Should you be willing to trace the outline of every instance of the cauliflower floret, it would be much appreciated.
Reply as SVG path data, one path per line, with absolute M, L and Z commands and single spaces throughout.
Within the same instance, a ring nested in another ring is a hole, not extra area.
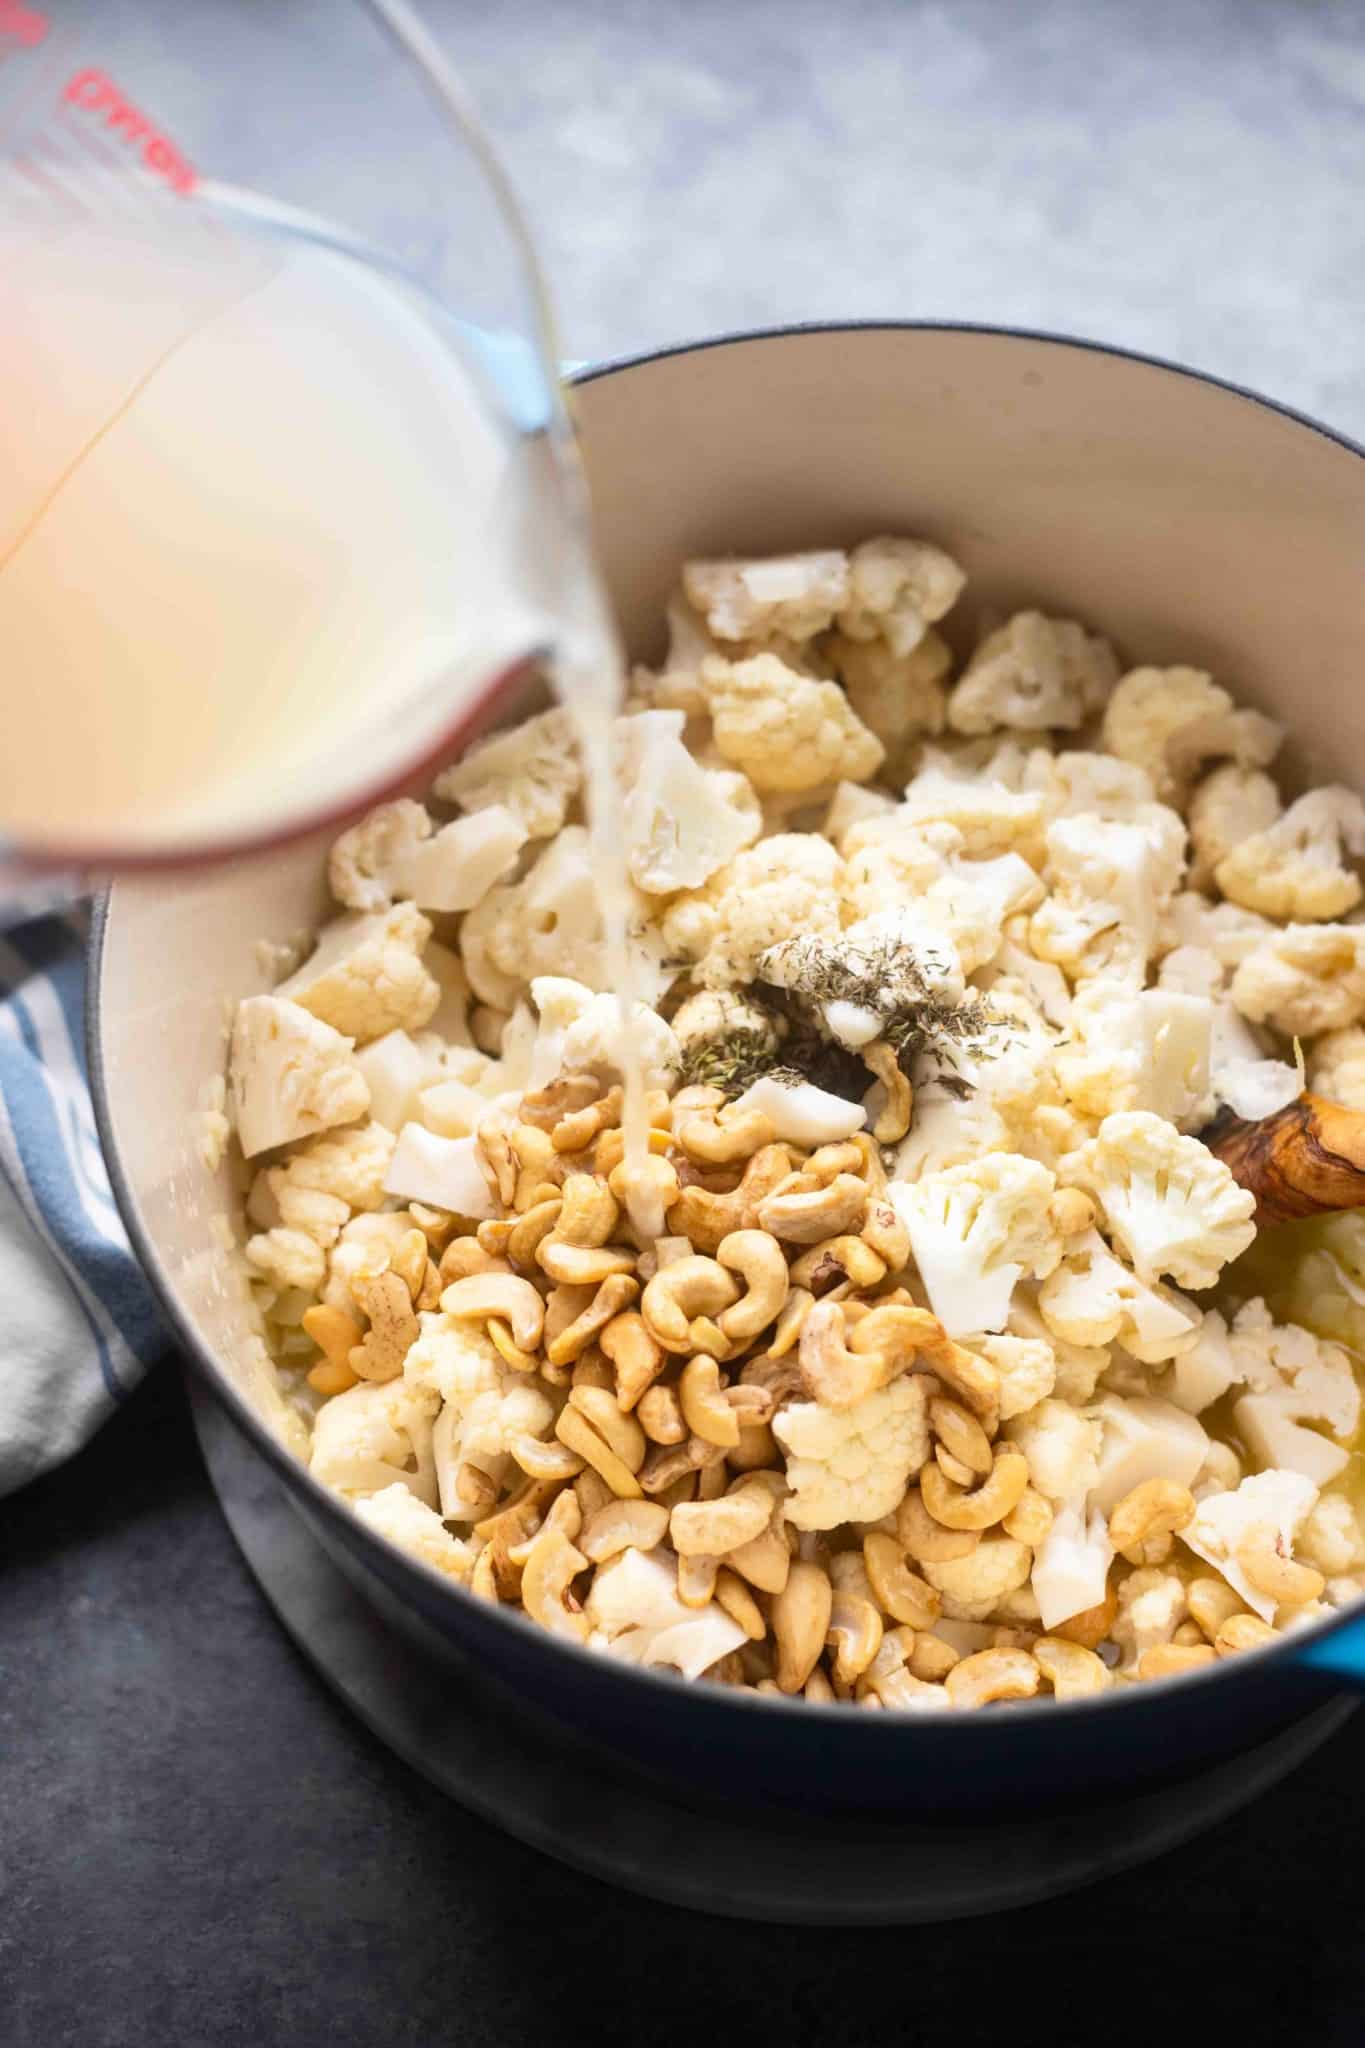
M 1070 1019 L 1072 996 L 1065 975 L 1054 963 L 1037 959 L 1028 947 L 1028 919 L 1025 915 L 1006 920 L 1002 941 L 989 968 L 978 975 L 978 985 L 991 993 L 997 1004 L 1011 1007 L 1016 999 L 1022 996 L 1049 1025 L 1064 1028 Z
M 434 1392 L 401 1378 L 381 1383 L 363 1383 L 325 1401 L 314 1420 L 309 1469 L 321 1483 L 348 1497 L 373 1494 L 394 1485 L 402 1486 L 431 1508 L 438 1502 L 431 1443 L 433 1422 L 439 1402 Z
M 385 1260 L 395 1255 L 413 1227 L 410 1216 L 404 1211 L 383 1210 L 358 1214 L 345 1224 L 327 1259 L 327 1277 L 318 1294 L 322 1302 L 350 1314 L 354 1314 L 355 1304 L 350 1283 L 362 1269 L 380 1270 Z
M 399 903 L 388 910 L 371 913 L 348 912 L 321 927 L 315 949 L 306 962 L 274 991 L 277 997 L 293 1001 L 346 1036 L 364 1043 L 396 1028 L 416 1031 L 430 1020 L 440 999 L 440 988 L 423 965 L 421 955 L 433 928 L 412 903 Z
M 1017 853 L 1034 866 L 1041 866 L 1045 855 L 1046 800 L 1041 790 L 1015 790 L 984 772 L 974 775 L 963 771 L 959 764 L 938 750 L 927 750 L 916 774 L 906 787 L 905 800 L 895 815 L 911 826 L 937 822 L 950 824 L 962 834 L 962 851 L 975 859 L 1006 853 Z
M 1135 1674 L 1145 1651 L 1170 1643 L 1187 1610 L 1186 1588 L 1179 1576 L 1153 1568 L 1144 1568 L 1130 1573 L 1118 1587 L 1118 1608 L 1111 1634 L 1123 1653 L 1118 1669 L 1125 1675 Z
M 1010 1336 L 1048 1344 L 1054 1357 L 1055 1382 L 1051 1392 L 1058 1398 L 1079 1407 L 1093 1399 L 1096 1388 L 1110 1361 L 1108 1348 L 1073 1343 L 1064 1339 L 1044 1321 L 1038 1306 L 1036 1287 L 1021 1286 L 1016 1292 L 1007 1326 Z
M 626 1020 L 616 994 L 583 991 L 587 999 L 578 1015 L 568 1024 L 564 1034 L 562 1068 L 573 1071 L 592 1071 L 604 1079 L 620 1079 L 625 1073 L 627 1043 L 638 1061 L 647 1088 L 668 1088 L 678 1065 L 679 1044 L 672 1027 L 646 1003 L 635 1002 Z M 533 994 L 543 984 L 533 983 Z
M 984 1155 L 1008 1150 L 1012 1142 L 1009 1126 L 990 1100 L 974 1091 L 965 1098 L 941 1083 L 932 1081 L 915 1086 L 912 1129 L 898 1148 L 893 1167 L 894 1182 L 912 1184 L 952 1167 L 966 1165 Z
M 1187 816 L 1192 851 L 1190 885 L 1201 890 L 1209 887 L 1220 864 L 1234 848 L 1270 828 L 1281 815 L 1281 802 L 1275 781 L 1263 772 L 1226 762 L 1204 778 L 1190 800 Z
M 1188 957 L 1181 963 L 1188 975 L 1190 954 L 1202 955 L 1209 967 L 1194 985 L 1177 980 L 1165 985 L 1188 987 L 1189 992 L 1214 994 L 1225 988 L 1233 970 L 1266 940 L 1279 934 L 1273 922 L 1230 903 L 1215 904 L 1194 888 L 1177 891 L 1159 919 L 1154 950 L 1164 962 L 1178 951 Z
M 771 947 L 799 934 L 836 935 L 840 926 L 838 894 L 842 866 L 833 847 L 817 833 L 778 834 L 741 853 L 700 891 L 684 892 L 669 905 L 660 918 L 659 931 L 669 954 L 693 961 L 692 979 L 712 989 L 752 981 L 762 955 Z
M 407 798 L 379 806 L 337 839 L 329 857 L 329 884 L 336 899 L 354 909 L 371 912 L 388 908 L 396 898 L 409 898 L 427 911 L 456 912 L 470 908 L 512 867 L 528 834 L 507 806 L 497 805 L 451 823 L 433 835 L 433 824 L 423 806 Z
M 856 715 L 884 746 L 889 759 L 899 759 L 919 736 L 942 732 L 946 710 L 945 680 L 952 665 L 951 651 L 940 635 L 931 628 L 909 654 L 898 654 L 881 638 L 862 641 L 839 634 L 831 635 L 826 647 Z
M 368 1086 L 371 1113 L 385 1128 L 396 1131 L 418 1112 L 421 1091 L 439 1082 L 445 1073 L 439 1052 L 428 1034 L 423 1033 L 421 1045 L 405 1032 L 397 1029 L 372 1042 L 359 1053 L 355 1061 Z
M 974 735 L 1004 728 L 1025 731 L 1080 727 L 1090 713 L 1101 707 L 1117 679 L 1118 666 L 1109 643 L 1070 620 L 1051 619 L 1036 611 L 1023 611 L 987 637 L 976 650 L 949 700 L 948 719 L 953 730 Z
M 843 871 L 842 894 L 847 922 L 860 921 L 896 906 L 912 914 L 913 921 L 942 935 L 953 947 L 965 974 L 989 965 L 1001 945 L 1006 921 L 1038 901 L 1043 890 L 1032 867 L 1015 853 L 988 860 L 960 860 L 954 857 L 963 842 L 957 828 L 941 823 L 909 825 L 899 813 L 854 827 L 845 839 L 850 851 Z
M 356 1119 L 367 1111 L 372 1097 L 364 1075 L 352 1057 L 355 1042 L 296 1004 L 268 994 L 245 999 L 237 1007 L 229 1058 L 229 1077 L 234 1121 L 245 1158 Z
M 882 790 L 847 781 L 837 784 L 821 827 L 824 836 L 842 850 L 841 841 L 854 826 L 875 818 L 883 818 L 894 813 L 897 807 L 893 799 Z
M 1038 1308 L 1050 1332 L 1069 1343 L 1084 1347 L 1104 1346 L 1116 1341 L 1141 1361 L 1154 1364 L 1178 1356 L 1192 1345 L 1201 1322 L 1199 1311 L 1172 1290 L 1159 1285 L 1146 1285 L 1117 1259 L 1093 1229 L 1068 1244 L 1065 1258 L 1057 1271 L 1046 1280 L 1038 1296 Z
M 261 1230 L 246 1241 L 245 1257 L 278 1287 L 300 1287 L 312 1293 L 322 1287 L 328 1264 L 325 1253 L 336 1243 L 353 1210 L 376 1210 L 384 1199 L 383 1180 L 394 1145 L 393 1133 L 374 1122 L 336 1137 L 317 1140 L 281 1166 L 269 1168 L 255 1177 L 248 1200 L 247 1215 Z
M 1210 1115 L 1210 1051 L 1214 1005 L 1205 997 L 1156 990 L 1139 990 L 1098 978 L 1082 985 L 1072 1004 L 1069 1041 L 1058 1049 L 1055 1069 L 1064 1092 L 1079 1109 L 1098 1118 L 1122 1110 L 1144 1109 L 1183 1128 L 1202 1125 Z
M 1365 1548 L 1359 1519 L 1349 1500 L 1341 1495 L 1324 1495 L 1314 1506 L 1299 1529 L 1296 1546 L 1300 1560 L 1332 1577 L 1354 1570 L 1365 1560 Z
M 1052 1395 L 1057 1380 L 1057 1358 L 1053 1344 L 1044 1337 L 1028 1337 L 1006 1334 L 980 1337 L 969 1347 L 984 1356 L 995 1368 L 1000 1379 L 999 1412 L 1002 1421 L 1027 1412 Z
M 389 909 L 396 895 L 403 893 L 395 884 L 393 874 L 433 832 L 432 820 L 421 803 L 405 798 L 379 805 L 342 833 L 332 846 L 328 863 L 328 884 L 335 899 L 348 908 L 365 913 Z
M 1102 1436 L 1100 1424 L 1065 1402 L 1048 1397 L 1032 1409 L 1010 1420 L 1003 1433 L 1022 1453 L 1029 1467 L 1030 1483 L 1050 1501 L 1062 1502 L 1085 1496 L 1096 1481 Z
M 1047 830 L 1047 877 L 1052 893 L 1029 924 L 1030 950 L 1062 967 L 1074 981 L 1101 974 L 1143 984 L 1161 913 L 1179 885 L 1184 866 L 1185 832 L 1177 813 L 1156 803 L 1130 822 L 1098 822 L 1087 816 L 1061 817 Z
M 1229 1345 L 1237 1379 L 1250 1389 L 1234 1406 L 1234 1423 L 1253 1457 L 1260 1465 L 1297 1471 L 1323 1487 L 1340 1475 L 1350 1456 L 1346 1448 L 1360 1426 L 1361 1394 L 1348 1352 L 1295 1324 L 1277 1324 L 1262 1300 L 1247 1302 L 1234 1319 Z M 1310 1424 L 1326 1426 L 1338 1441 L 1334 1442 Z
M 281 1292 L 296 1288 L 314 1294 L 322 1287 L 327 1268 L 326 1250 L 313 1233 L 299 1228 L 276 1226 L 267 1231 L 254 1234 L 245 1241 L 244 1254 L 248 1262 L 270 1286 Z
M 1090 1493 L 1091 1504 L 1107 1515 L 1135 1487 L 1150 1479 L 1165 1479 L 1184 1486 L 1192 1486 L 1204 1465 L 1209 1446 L 1207 1434 L 1192 1414 L 1170 1402 L 1142 1394 L 1124 1396 L 1109 1392 L 1092 1411 L 1102 1430 L 1098 1471 Z
M 1198 1414 L 1215 1403 L 1243 1377 L 1243 1371 L 1233 1353 L 1227 1323 L 1217 1311 L 1208 1311 L 1204 1316 L 1194 1343 L 1173 1362 L 1163 1384 L 1163 1396 L 1190 1414 Z
M 1308 1082 L 1313 1091 L 1331 1101 L 1353 1109 L 1365 1110 L 1365 1029 L 1351 1028 L 1328 1032 L 1314 1042 L 1308 1055 Z
M 1319 922 L 1339 918 L 1361 900 L 1362 889 L 1359 877 L 1343 865 L 1343 850 L 1357 857 L 1365 852 L 1365 803 L 1349 789 L 1331 785 L 1304 794 L 1267 828 L 1236 841 L 1217 866 L 1215 879 L 1224 896 L 1246 908 L 1271 917 Z
M 667 1554 L 645 1553 L 631 1546 L 597 1570 L 584 1609 L 593 1632 L 589 1646 L 636 1664 L 670 1666 L 693 1680 L 745 1642 L 745 1630 L 713 1601 L 698 1609 L 688 1607 L 678 1598 L 676 1568 Z
M 1062 1242 L 1047 1214 L 1056 1179 L 1048 1169 L 1028 1159 L 997 1153 L 923 1177 L 914 1186 L 890 1182 L 887 1195 L 910 1234 L 914 1257 L 934 1311 L 950 1335 L 1003 1331 L 1015 1283 L 1025 1275 L 1041 1278 L 1053 1272 L 1061 1256 Z
M 786 940 L 764 952 L 758 966 L 763 981 L 804 997 L 818 1013 L 825 1033 L 852 1049 L 868 1044 L 881 1035 L 887 1020 L 898 1012 L 927 1000 L 954 1004 L 961 999 L 965 984 L 955 948 L 934 930 L 925 931 L 911 912 L 888 910 L 854 923 L 836 937 L 804 936 Z
M 1051 1630 L 1074 1616 L 1101 1605 L 1105 1598 L 1108 1573 L 1115 1553 L 1108 1536 L 1106 1518 L 1097 1510 L 1087 1511 L 1083 1496 L 1055 1504 L 1053 1520 L 1034 1558 L 1030 1581 L 1044 1629 Z
M 356 1513 L 369 1527 L 424 1564 L 460 1582 L 469 1580 L 478 1552 L 468 1541 L 454 1537 L 445 1527 L 440 1516 L 402 1484 L 395 1484 L 355 1501 Z
M 1236 1182 L 1229 1168 L 1194 1137 L 1180 1134 L 1161 1117 L 1143 1110 L 1107 1116 L 1097 1135 L 1062 1162 L 1062 1179 L 1091 1193 L 1101 1205 L 1111 1231 L 1126 1251 L 1140 1280 L 1149 1284 L 1166 1274 L 1183 1286 L 1198 1289 L 1213 1286 L 1223 1266 L 1255 1240 L 1255 1197 Z
M 730 772 L 707 771 L 699 765 L 683 741 L 683 713 L 658 709 L 617 720 L 617 769 L 623 792 L 622 815 L 627 866 L 635 885 L 651 895 L 668 895 L 680 889 L 698 887 L 759 835 L 762 823 L 760 806 L 746 777 Z
M 480 1151 L 476 1137 L 446 1138 L 410 1120 L 399 1133 L 385 1181 L 385 1192 L 405 1201 L 414 1201 L 471 1220 L 487 1220 L 497 1214 L 497 1205 L 480 1161 Z
M 1237 1560 L 1237 1551 L 1252 1529 L 1263 1528 L 1272 1533 L 1275 1548 L 1284 1556 L 1292 1555 L 1298 1532 L 1318 1500 L 1318 1487 L 1298 1472 L 1271 1470 L 1244 1479 L 1236 1489 L 1214 1494 L 1199 1502 L 1194 1520 L 1179 1533 L 1182 1542 L 1221 1574 L 1251 1609 L 1269 1623 L 1274 1620 L 1276 1601 L 1251 1583 Z
M 469 981 L 481 1000 L 497 1008 L 511 1009 L 527 982 L 538 976 L 565 976 L 599 990 L 608 979 L 600 900 L 586 827 L 568 825 L 552 840 L 520 882 L 495 888 L 464 918 L 459 939 Z M 643 897 L 631 895 L 632 947 L 636 962 L 637 986 L 643 996 L 655 985 L 661 993 L 671 976 L 658 974 L 662 951 L 657 934 L 643 923 L 654 907 Z
M 1293 924 L 1257 945 L 1239 964 L 1231 982 L 1231 998 L 1237 1009 L 1253 1022 L 1267 1022 L 1286 1036 L 1315 1034 L 1348 1028 L 1365 1017 L 1365 926 L 1338 924 Z
M 791 1491 L 785 1505 L 786 1518 L 800 1530 L 824 1530 L 849 1522 L 875 1522 L 898 1506 L 910 1477 L 921 1467 L 929 1451 L 926 1393 L 920 1376 L 902 1376 L 846 1409 L 835 1411 L 814 1402 L 791 1403 L 774 1417 L 773 1430 L 786 1455 L 786 1477 Z
M 692 561 L 683 566 L 684 595 L 718 639 L 731 642 L 754 641 L 778 634 L 800 642 L 830 627 L 849 590 L 849 560 L 842 551 L 828 550 L 749 560 Z
M 965 573 L 949 555 L 929 542 L 909 538 L 877 537 L 860 544 L 849 557 L 847 595 L 838 616 L 843 634 L 855 641 L 883 640 L 895 655 L 908 655 L 920 646 L 930 626 L 952 609 L 965 583 Z
M 1024 786 L 1039 788 L 1045 795 L 1049 817 L 1089 816 L 1107 822 L 1143 822 L 1157 799 L 1151 777 L 1139 766 L 1101 753 L 1089 751 L 1065 751 L 1050 757 L 1035 750 L 1030 756 Z
M 668 638 L 664 659 L 657 672 L 638 666 L 631 673 L 627 711 L 660 709 L 681 711 L 687 720 L 696 722 L 705 715 L 705 700 L 700 687 L 701 662 L 710 655 L 724 652 L 679 590 L 666 607 Z
M 442 1514 L 449 1520 L 476 1521 L 485 1509 L 462 1498 L 457 1484 L 460 1464 L 473 1464 L 500 1486 L 508 1468 L 509 1442 L 516 1434 L 545 1437 L 555 1422 L 555 1405 L 533 1378 L 510 1369 L 479 1325 L 427 1311 L 419 1317 L 420 1333 L 404 1359 L 404 1382 L 424 1396 L 438 1395 L 441 1405 L 435 1423 L 433 1448 Z
M 747 774 L 756 790 L 785 793 L 805 792 L 842 779 L 863 781 L 875 774 L 886 756 L 881 742 L 861 723 L 838 685 L 801 675 L 770 652 L 733 662 L 715 656 L 702 664 L 702 686 L 713 720 L 714 745 L 723 758 Z
M 562 828 L 582 782 L 572 715 L 559 706 L 473 744 L 459 761 L 436 778 L 433 795 L 470 813 L 496 805 L 507 806 L 531 838 L 549 837 Z
M 983 1621 L 990 1617 L 1004 1598 L 1027 1583 L 1033 1560 L 1030 1548 L 998 1531 L 986 1532 L 970 1555 L 941 1563 L 925 1562 L 918 1567 L 926 1579 L 942 1594 L 942 1612 L 950 1621 Z
M 1230 758 L 1241 767 L 1262 768 L 1273 758 L 1282 737 L 1281 727 L 1258 712 L 1234 710 L 1232 698 L 1204 672 L 1188 667 L 1141 667 L 1121 678 L 1106 708 L 1101 741 L 1107 751 L 1147 769 L 1161 798 L 1180 797 L 1207 759 Z

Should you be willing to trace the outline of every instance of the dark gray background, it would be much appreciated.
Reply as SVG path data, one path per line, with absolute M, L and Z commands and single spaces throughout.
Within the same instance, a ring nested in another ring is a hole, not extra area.
M 951 1929 L 849 1935 L 732 1927 L 628 1900 L 533 1857 L 449 1806 L 390 1758 L 332 1702 L 272 1623 L 216 1514 L 172 1368 L 165 1367 L 83 1459 L 0 1508 L 0 2041 L 8 2048 L 253 2044 L 612 2042 L 1142 2039 L 1358 2042 L 1365 2033 L 1365 1726 L 1347 1731 L 1258 1807 L 1154 1866 L 1063 1903 Z M 1361 306 L 1365 256 L 1365 16 L 1354 0 L 1148 0 L 1148 4 L 767 0 L 588 5 L 588 0 L 429 0 L 428 13 L 465 66 L 539 228 L 570 355 L 607 356 L 728 327 L 803 318 L 891 315 L 1017 321 L 1141 346 L 1241 380 L 1365 436 Z M 145 33 L 136 78 L 148 102 L 194 84 L 203 113 L 192 141 L 205 162 L 269 184 L 279 125 L 243 112 L 245 81 L 218 68 L 227 30 L 249 18 L 273 31 L 272 104 L 309 104 L 316 164 L 345 186 L 348 118 L 320 87 L 326 52 L 354 33 L 345 0 L 180 0 L 174 48 Z

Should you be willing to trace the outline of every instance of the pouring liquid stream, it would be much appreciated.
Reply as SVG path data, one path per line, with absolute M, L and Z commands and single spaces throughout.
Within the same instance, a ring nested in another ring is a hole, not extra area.
M 6 460 L 0 468 L 0 643 L 6 674 L 7 745 L 0 751 L 0 834 L 19 850 L 54 859 L 174 858 L 267 839 L 349 811 L 452 750 L 463 726 L 491 705 L 497 683 L 545 656 L 579 736 L 603 933 L 604 983 L 621 1001 L 626 1154 L 636 1164 L 648 1151 L 643 1081 L 628 1025 L 636 985 L 613 729 L 623 701 L 623 663 L 592 554 L 581 482 L 547 433 L 513 436 L 494 418 L 476 372 L 391 276 L 307 238 L 270 242 L 39 214 L 0 221 L 0 390 L 5 394 Z

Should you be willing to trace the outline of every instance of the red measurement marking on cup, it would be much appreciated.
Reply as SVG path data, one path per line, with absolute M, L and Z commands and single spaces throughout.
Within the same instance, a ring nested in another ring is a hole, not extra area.
M 198 180 L 195 170 L 174 145 L 101 69 L 89 68 L 75 74 L 64 89 L 63 100 L 102 119 L 105 126 L 129 144 L 137 148 L 146 167 L 177 191 L 189 192 Z
M 22 0 L 0 0 L 0 39 L 7 39 L 18 43 L 25 48 L 36 48 L 47 36 L 50 26 L 49 17 L 34 8 L 22 4 Z

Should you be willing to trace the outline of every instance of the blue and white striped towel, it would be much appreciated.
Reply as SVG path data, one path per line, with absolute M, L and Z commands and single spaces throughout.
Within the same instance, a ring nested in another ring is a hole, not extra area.
M 80 910 L 33 919 L 0 934 L 0 1293 L 5 1329 L 0 1361 L 0 1494 L 7 1493 L 79 1450 L 137 1384 L 169 1342 L 146 1281 L 132 1253 L 114 1203 L 97 1136 L 89 1089 L 83 1022 L 86 921 Z

